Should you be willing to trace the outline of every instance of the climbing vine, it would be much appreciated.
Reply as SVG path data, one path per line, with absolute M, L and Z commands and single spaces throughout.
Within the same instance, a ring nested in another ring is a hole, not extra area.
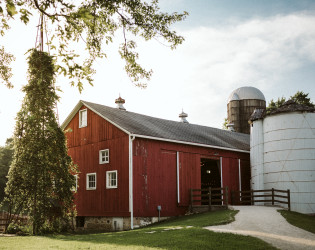
M 72 189 L 75 184 L 76 167 L 67 153 L 66 140 L 63 132 L 57 123 L 54 108 L 58 98 L 54 87 L 55 69 L 52 57 L 46 53 L 34 49 L 30 51 L 30 55 L 28 59 L 28 84 L 22 89 L 25 94 L 21 109 L 17 115 L 14 136 L 14 153 L 13 162 L 10 168 L 6 190 L 6 202 L 8 202 L 11 214 L 27 214 L 30 218 L 32 224 L 33 234 L 39 234 L 48 230 L 56 231 L 61 230 L 61 225 L 67 225 L 70 220 L 70 215 L 75 212 L 73 202 L 74 195 Z

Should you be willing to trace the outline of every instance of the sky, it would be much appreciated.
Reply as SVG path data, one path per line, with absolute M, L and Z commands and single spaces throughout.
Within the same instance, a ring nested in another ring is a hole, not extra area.
M 147 42 L 137 39 L 140 62 L 145 68 L 153 70 L 153 75 L 145 90 L 134 86 L 124 71 L 124 64 L 116 50 L 121 42 L 121 34 L 117 34 L 117 40 L 111 45 L 104 48 L 108 58 L 95 60 L 94 86 L 85 85 L 82 93 L 69 85 L 70 80 L 59 77 L 56 83 L 62 90 L 57 108 L 60 125 L 80 100 L 88 101 L 115 107 L 115 99 L 120 96 L 126 100 L 125 108 L 129 111 L 170 120 L 179 121 L 178 115 L 183 111 L 188 114 L 187 120 L 191 123 L 220 128 L 227 116 L 227 99 L 232 91 L 243 86 L 252 86 L 258 88 L 265 96 L 267 102 L 282 96 L 288 98 L 298 91 L 308 92 L 311 99 L 315 103 L 315 0 L 310 0 L 170 0 L 160 0 L 161 11 L 170 13 L 186 11 L 190 13 L 185 21 L 175 24 L 172 28 L 186 39 L 176 50 L 169 49 L 163 40 L 154 40 Z M 4 145 L 7 138 L 13 135 L 16 114 L 20 109 L 24 94 L 20 90 L 27 82 L 27 51 L 35 46 L 38 16 L 27 26 L 17 21 L 4 37 L 0 37 L 0 45 L 5 46 L 7 51 L 15 55 L 16 59 L 12 64 L 14 89 L 8 89 L 0 84 L 0 146 Z M 76 50 L 83 50 L 79 45 Z

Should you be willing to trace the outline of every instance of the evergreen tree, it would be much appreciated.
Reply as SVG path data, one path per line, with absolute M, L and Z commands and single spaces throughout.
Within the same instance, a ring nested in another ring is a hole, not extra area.
M 278 98 L 277 102 L 276 100 L 275 102 L 272 98 L 268 105 L 266 109 L 266 113 L 269 114 L 273 111 L 275 110 L 283 104 L 283 103 L 287 100 L 284 97 Z
M 290 97 L 290 99 L 291 99 L 296 102 L 296 103 L 305 105 L 311 107 L 315 107 L 315 106 L 311 101 L 309 97 L 308 99 L 308 92 L 307 94 L 302 91 L 297 91 L 297 93 L 293 96 Z
M 9 171 L 9 176 L 6 188 L 7 199 L 11 214 L 21 213 L 25 213 L 29 215 L 33 230 L 33 234 L 37 234 L 41 233 L 48 228 L 57 230 L 63 220 L 68 218 L 74 207 L 73 202 L 73 193 L 71 190 L 75 183 L 75 179 L 73 175 L 76 173 L 76 169 L 67 153 L 66 140 L 63 132 L 57 123 L 54 108 L 58 98 L 54 86 L 54 81 L 55 71 L 52 57 L 46 53 L 33 49 L 28 59 L 29 68 L 28 71 L 28 84 L 22 89 L 25 94 L 21 109 L 17 115 L 14 136 L 14 147 L 15 151 L 12 164 Z

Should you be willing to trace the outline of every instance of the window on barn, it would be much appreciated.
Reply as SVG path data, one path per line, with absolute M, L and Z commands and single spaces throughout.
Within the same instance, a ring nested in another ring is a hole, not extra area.
M 79 113 L 79 128 L 86 127 L 87 125 L 87 109 L 82 109 L 84 110 L 80 110 Z
M 109 149 L 104 149 L 106 150 L 100 150 L 99 153 L 99 164 L 102 164 L 109 163 Z
M 107 171 L 106 174 L 106 188 L 110 189 L 111 188 L 117 188 L 118 185 L 117 170 L 113 171 Z
M 78 183 L 78 175 L 74 175 L 75 179 L 75 184 L 71 189 L 71 191 L 76 192 L 77 191 Z
M 95 190 L 96 188 L 96 173 L 90 173 L 86 175 L 86 189 L 89 190 Z

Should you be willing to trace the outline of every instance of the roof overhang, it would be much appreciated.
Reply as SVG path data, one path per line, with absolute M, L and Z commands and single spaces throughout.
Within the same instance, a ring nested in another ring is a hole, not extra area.
M 153 137 L 144 135 L 134 134 L 132 134 L 130 135 L 136 138 L 141 138 L 154 140 L 170 142 L 175 143 L 188 145 L 201 147 L 212 148 L 218 149 L 231 151 L 245 153 L 250 153 L 250 151 L 246 150 L 236 149 L 232 148 L 222 147 L 205 144 L 195 143 L 191 142 L 174 140 L 170 139 L 161 138 L 157 137 Z

